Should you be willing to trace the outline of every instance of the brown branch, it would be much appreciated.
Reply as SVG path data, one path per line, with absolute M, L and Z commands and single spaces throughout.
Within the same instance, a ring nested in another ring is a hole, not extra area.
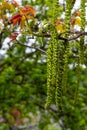
M 87 35 L 87 32 L 83 32 L 79 31 L 73 32 L 70 31 L 67 33 L 72 34 L 77 34 L 74 36 L 70 36 L 72 37 L 67 38 L 60 36 L 58 36 L 59 41 L 60 40 L 69 41 L 75 40 L 80 37 L 84 35 Z M 40 37 L 44 37 L 51 38 L 51 35 L 45 32 L 46 33 L 38 34 L 34 34 L 34 36 Z
M 77 35 L 73 36 L 72 36 L 68 38 L 63 37 L 59 37 L 60 40 L 69 41 L 75 40 L 80 37 L 86 35 L 87 35 L 87 32 L 75 31 L 77 32 L 67 32 L 74 35 L 75 34 Z
M 34 36 L 41 37 L 51 38 L 51 35 L 46 32 L 41 33 L 43 34 L 35 34 L 34 32 Z M 58 36 L 59 41 L 60 40 L 65 40 L 63 41 L 69 40 L 67 38 L 63 37 L 59 36 L 61 37 Z
M 60 36 L 58 36 L 59 41 L 60 40 L 69 41 L 75 40 L 80 37 L 86 35 L 87 35 L 87 32 L 75 31 L 77 32 L 67 32 L 70 34 L 74 34 L 72 35 L 77 34 L 74 36 L 72 36 L 68 38 Z M 46 36 L 47 37 L 51 37 L 50 33 L 49 35 L 44 34 L 43 37 Z
M 35 49 L 39 51 L 43 54 L 46 54 L 46 51 L 42 50 L 42 49 L 35 46 L 31 46 L 23 44 L 17 40 L 16 39 L 16 44 L 26 47 L 33 49 Z
M 68 41 L 74 40 L 84 35 L 87 35 L 87 32 L 72 32 L 70 33 L 76 34 L 78 35 L 68 38 Z
M 33 33 L 34 36 L 41 37 L 45 37 L 50 38 L 52 36 L 46 32 L 45 33 L 39 34 Z

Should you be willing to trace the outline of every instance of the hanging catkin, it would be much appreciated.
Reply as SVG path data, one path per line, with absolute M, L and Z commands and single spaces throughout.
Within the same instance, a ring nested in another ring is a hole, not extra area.
M 85 4 L 86 0 L 81 0 L 81 18 L 80 16 L 82 25 L 81 27 L 81 31 L 84 31 L 85 29 L 85 10 L 86 12 L 85 8 Z M 80 61 L 82 65 L 84 62 L 84 37 L 83 35 L 80 39 Z
M 57 48 L 58 44 L 57 33 L 55 26 L 57 24 L 55 24 L 57 19 L 58 13 L 58 7 L 59 3 L 58 0 L 54 0 L 53 9 L 52 24 L 50 27 L 50 31 L 51 37 L 48 47 L 47 54 L 47 95 L 46 108 L 48 108 L 52 102 L 52 101 L 54 98 L 55 89 L 56 75 L 57 58 Z
M 78 94 L 80 81 L 80 58 L 79 56 L 76 60 L 76 65 L 75 69 L 76 77 L 77 81 L 76 79 L 76 85 L 74 98 L 74 105 L 76 105 L 78 100 Z
M 62 108 L 62 96 L 63 90 L 67 89 L 66 88 L 67 82 L 67 76 L 68 62 L 69 48 L 69 44 L 67 40 L 66 39 L 63 43 L 62 41 L 61 48 L 59 61 L 61 62 L 57 64 L 61 64 L 57 67 L 59 67 L 57 72 L 58 72 L 57 76 L 56 85 L 56 104 L 61 110 Z M 71 14 L 71 10 L 73 7 L 75 3 L 75 0 L 71 0 L 71 4 L 69 1 L 70 0 L 66 0 L 66 7 L 65 18 L 66 32 L 65 36 L 66 38 L 68 37 L 68 33 L 70 30 L 70 22 Z
M 65 90 L 66 89 L 66 85 L 67 85 L 67 69 L 68 69 L 69 43 L 67 40 L 63 43 L 64 44 L 64 49 L 63 50 L 64 51 L 64 54 L 63 54 L 63 62 L 64 62 L 63 64 L 65 65 L 63 66 L 63 71 L 62 71 L 62 81 L 61 81 L 61 85 L 63 87 L 63 90 Z M 65 24 L 66 24 L 66 34 L 65 35 L 66 36 L 66 39 L 68 37 L 68 33 L 70 31 L 70 18 L 71 18 L 71 9 L 72 9 L 75 2 L 75 0 L 72 0 L 71 3 L 69 3 L 69 0 L 66 0 Z M 72 3 L 72 4 L 71 3 Z M 64 91 L 63 92 L 64 92 Z
M 50 27 L 50 31 L 51 37 L 48 47 L 47 54 L 47 95 L 46 108 L 48 108 L 52 103 L 56 103 L 56 104 L 61 111 L 62 107 L 62 99 L 63 91 L 65 88 L 67 84 L 67 74 L 68 66 L 69 50 L 69 41 L 68 41 L 70 29 L 70 23 L 71 15 L 71 11 L 75 3 L 75 0 L 71 0 L 71 3 L 70 0 L 66 0 L 66 4 L 65 17 L 65 25 L 66 27 L 63 35 L 65 38 L 65 40 L 60 40 L 59 38 L 62 33 L 60 31 L 60 35 L 58 32 L 57 34 L 56 26 L 55 28 L 56 24 L 57 18 L 61 16 L 59 16 L 59 12 L 58 8 L 59 6 L 59 2 L 58 0 L 54 0 L 53 3 L 53 14 L 51 23 Z M 78 59 L 77 66 L 77 72 L 79 72 L 79 61 Z M 77 83 L 78 85 L 79 83 L 79 77 Z M 77 97 L 77 93 L 76 91 L 76 95 Z M 85 2 L 84 0 L 81 1 Z M 78 77 L 78 74 L 77 75 Z
M 76 78 L 77 78 L 76 82 L 76 86 L 75 91 L 76 89 L 74 99 L 74 104 L 76 104 L 78 100 L 78 95 L 80 80 L 80 64 L 84 64 L 84 37 L 83 35 L 80 39 L 80 45 L 78 41 L 77 43 L 79 48 L 77 49 L 79 49 L 78 52 L 78 58 L 76 60 L 76 70 L 75 68 L 76 72 Z M 81 3 L 81 18 L 80 16 L 82 25 L 81 27 L 81 31 L 84 31 L 85 29 L 85 4 L 86 0 L 82 0 Z
M 60 111 L 62 108 L 62 88 L 63 90 L 62 81 L 63 72 L 64 64 L 64 52 L 65 54 L 64 47 L 64 43 L 62 42 L 60 42 L 58 47 L 57 60 L 57 68 L 56 73 L 57 71 L 56 76 L 56 85 L 55 98 L 56 104 Z

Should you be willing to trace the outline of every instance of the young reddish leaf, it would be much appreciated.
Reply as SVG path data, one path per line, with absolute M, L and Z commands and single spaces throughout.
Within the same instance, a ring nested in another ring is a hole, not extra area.
M 80 17 L 81 13 L 79 10 L 75 12 L 75 15 Z
M 19 17 L 23 17 L 22 16 L 21 14 L 17 14 L 15 15 L 9 20 L 12 21 L 17 18 Z
M 11 32 L 10 40 L 11 38 L 10 42 L 11 42 L 15 40 L 16 40 L 16 39 L 18 35 L 18 33 L 16 32 L 12 33 Z
M 11 23 L 13 23 L 13 26 L 17 24 L 17 23 L 20 24 L 20 28 L 22 29 L 24 27 L 26 19 L 27 20 L 34 20 L 34 17 L 33 17 L 29 15 L 32 14 L 34 16 L 36 15 L 35 10 L 34 11 L 33 7 L 27 5 L 23 6 L 25 7 L 19 8 L 20 13 L 13 16 L 12 17 L 10 20 Z
M 71 22 L 70 20 L 72 27 L 73 28 L 74 28 L 75 22 L 75 18 L 71 18 Z
M 13 25 L 13 26 L 17 24 L 16 23 L 20 24 L 21 18 L 19 17 L 15 19 L 14 18 Z
M 26 15 L 29 14 L 33 14 L 31 15 L 36 16 L 36 13 L 33 7 L 28 5 L 23 6 L 25 7 L 20 8 L 20 12 Z
M 21 14 L 17 14 L 13 16 L 10 20 L 11 23 L 12 21 L 13 25 L 13 26 L 17 24 L 18 23 L 19 25 L 22 17 L 22 15 Z

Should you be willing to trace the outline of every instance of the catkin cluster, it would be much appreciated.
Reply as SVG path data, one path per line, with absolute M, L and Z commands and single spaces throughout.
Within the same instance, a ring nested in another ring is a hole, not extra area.
M 71 0 L 71 3 L 70 0 L 66 0 L 65 13 L 65 30 L 63 34 L 63 35 L 66 39 L 66 40 L 61 40 L 59 38 L 61 34 L 58 33 L 55 27 L 57 18 L 59 17 L 58 9 L 60 5 L 58 0 L 54 0 L 53 9 L 52 23 L 50 27 L 50 31 L 51 37 L 48 47 L 47 54 L 47 93 L 46 108 L 48 108 L 52 103 L 57 105 L 56 106 L 60 109 L 58 110 L 62 110 L 62 99 L 65 88 L 66 90 L 67 82 L 67 76 L 68 66 L 69 54 L 70 48 L 68 38 L 69 38 L 70 26 L 71 12 L 76 0 Z M 82 0 L 81 3 L 81 14 L 82 12 L 81 17 L 84 28 L 83 26 L 81 29 L 84 30 L 85 24 L 85 0 Z M 83 36 L 80 40 L 80 44 L 79 51 L 80 52 L 79 54 L 81 58 L 83 54 L 83 49 L 84 45 L 83 44 L 84 40 Z M 77 83 L 77 87 L 79 84 L 79 69 L 80 61 L 79 59 L 75 62 L 77 62 L 76 76 L 78 77 Z M 77 97 L 78 89 L 78 87 L 76 89 L 75 97 Z
M 65 44 L 64 41 L 60 41 L 58 38 L 58 34 L 56 29 L 55 28 L 55 24 L 58 16 L 58 12 L 59 2 L 56 0 L 54 2 L 53 12 L 52 23 L 52 24 L 50 28 L 51 38 L 51 39 L 48 46 L 47 55 L 47 98 L 46 107 L 47 109 L 50 105 L 51 104 L 55 102 L 58 107 L 61 108 L 62 102 L 62 98 L 63 82 L 65 85 L 65 79 L 62 78 L 66 78 L 66 65 L 67 61 L 66 57 L 67 53 L 66 55 L 67 40 Z

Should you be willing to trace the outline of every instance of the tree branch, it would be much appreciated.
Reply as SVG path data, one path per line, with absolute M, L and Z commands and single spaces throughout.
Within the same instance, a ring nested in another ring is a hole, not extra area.
M 70 34 L 77 34 L 74 36 L 72 36 L 68 38 L 67 38 L 61 36 L 57 38 L 60 40 L 69 41 L 75 40 L 80 37 L 84 35 L 87 35 L 87 32 L 76 31 L 70 32 L 72 31 L 67 32 Z M 45 33 L 39 34 L 34 34 L 34 36 L 41 37 L 45 37 L 50 38 L 52 36 L 46 32 Z
M 87 35 L 87 32 L 72 32 L 70 33 L 77 34 L 76 36 L 71 37 L 67 39 L 69 41 L 74 40 L 84 35 Z
M 35 49 L 39 51 L 44 54 L 46 54 L 46 51 L 42 50 L 42 49 L 35 46 L 30 46 L 23 44 L 17 40 L 16 39 L 16 44 L 26 47 L 33 49 Z

